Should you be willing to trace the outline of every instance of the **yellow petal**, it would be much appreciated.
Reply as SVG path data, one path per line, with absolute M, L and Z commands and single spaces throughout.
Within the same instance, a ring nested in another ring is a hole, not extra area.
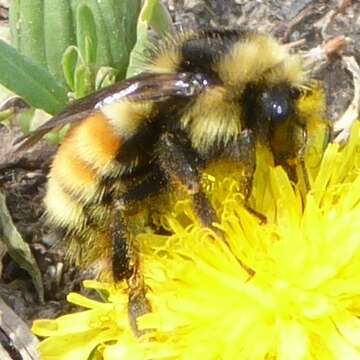
M 294 321 L 284 320 L 280 320 L 278 324 L 279 330 L 279 338 L 278 349 L 277 351 L 279 360 L 302 360 L 307 358 L 309 349 L 308 346 L 308 338 L 302 325 Z

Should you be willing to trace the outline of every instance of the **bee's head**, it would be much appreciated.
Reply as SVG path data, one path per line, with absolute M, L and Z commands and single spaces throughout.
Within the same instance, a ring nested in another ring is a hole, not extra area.
M 243 104 L 243 115 L 245 127 L 261 132 L 261 128 L 265 131 L 279 127 L 290 121 L 296 121 L 297 112 L 296 109 L 297 101 L 300 95 L 300 91 L 296 88 L 292 87 L 289 83 L 281 83 L 279 84 L 269 86 L 265 85 L 249 85 L 242 95 L 241 100 Z
M 257 106 L 258 104 L 260 112 L 264 120 L 269 122 L 275 125 L 283 122 L 287 120 L 294 112 L 294 101 L 298 98 L 299 92 L 297 89 L 293 89 L 287 84 L 279 85 L 264 89 L 258 93 Z
M 155 58 L 153 65 L 165 72 L 190 72 L 202 74 L 206 79 L 209 86 L 202 92 L 196 96 L 185 109 L 181 120 L 182 126 L 190 135 L 193 145 L 201 152 L 206 153 L 211 147 L 226 144 L 237 139 L 243 129 L 253 129 L 258 137 L 267 140 L 273 136 L 273 129 L 284 126 L 288 120 L 295 118 L 298 89 L 302 87 L 307 80 L 299 57 L 290 54 L 288 49 L 269 36 L 252 32 L 224 31 L 213 31 L 196 34 L 189 34 L 172 43 Z

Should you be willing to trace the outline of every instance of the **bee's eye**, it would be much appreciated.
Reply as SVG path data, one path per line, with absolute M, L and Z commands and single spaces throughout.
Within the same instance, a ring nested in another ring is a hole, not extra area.
M 264 114 L 267 119 L 272 122 L 276 123 L 281 122 L 287 119 L 291 112 L 292 107 L 292 103 L 289 92 L 282 88 L 273 88 L 262 92 L 260 99 L 260 103 Z

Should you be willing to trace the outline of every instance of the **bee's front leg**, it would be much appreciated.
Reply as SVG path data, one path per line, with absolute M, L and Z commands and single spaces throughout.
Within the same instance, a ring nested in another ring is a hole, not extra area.
M 167 176 L 171 181 L 182 185 L 190 195 L 192 198 L 195 212 L 202 225 L 206 227 L 212 228 L 213 223 L 218 222 L 218 220 L 215 212 L 209 201 L 201 188 L 200 181 L 200 174 L 199 169 L 201 162 L 199 155 L 196 152 L 186 140 L 178 138 L 175 134 L 167 132 L 162 135 L 157 145 L 158 158 L 162 169 Z
M 256 146 L 255 137 L 252 131 L 248 129 L 244 129 L 241 133 L 237 141 L 230 146 L 225 150 L 227 156 L 240 164 L 241 164 L 243 170 L 242 173 L 244 185 L 244 206 L 249 212 L 258 217 L 261 222 L 266 222 L 266 217 L 249 206 L 249 199 L 251 195 L 253 183 L 253 179 L 256 168 Z

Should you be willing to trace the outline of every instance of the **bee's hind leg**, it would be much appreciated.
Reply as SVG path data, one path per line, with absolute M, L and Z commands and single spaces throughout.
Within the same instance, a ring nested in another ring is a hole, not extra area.
M 151 307 L 149 302 L 146 297 L 146 291 L 143 277 L 140 271 L 139 262 L 139 255 L 134 244 L 131 240 L 128 233 L 124 215 L 122 209 L 116 208 L 116 204 L 115 206 L 114 217 L 111 228 L 112 252 L 112 269 L 115 282 L 126 280 L 129 290 L 128 313 L 130 325 L 135 335 L 140 336 L 143 332 L 138 329 L 137 318 L 151 311 Z
M 112 224 L 111 230 L 113 254 L 112 262 L 113 276 L 116 282 L 126 280 L 128 285 L 129 293 L 128 311 L 130 324 L 135 334 L 139 337 L 143 332 L 138 329 L 137 322 L 137 318 L 147 313 L 151 312 L 151 306 L 146 297 L 146 287 L 140 267 L 139 253 L 129 233 L 126 222 L 125 209 L 131 208 L 133 204 L 146 198 L 152 195 L 158 194 L 167 184 L 165 175 L 161 170 L 158 165 L 155 164 L 148 174 L 124 193 L 120 199 L 115 200 L 114 205 L 114 218 Z

